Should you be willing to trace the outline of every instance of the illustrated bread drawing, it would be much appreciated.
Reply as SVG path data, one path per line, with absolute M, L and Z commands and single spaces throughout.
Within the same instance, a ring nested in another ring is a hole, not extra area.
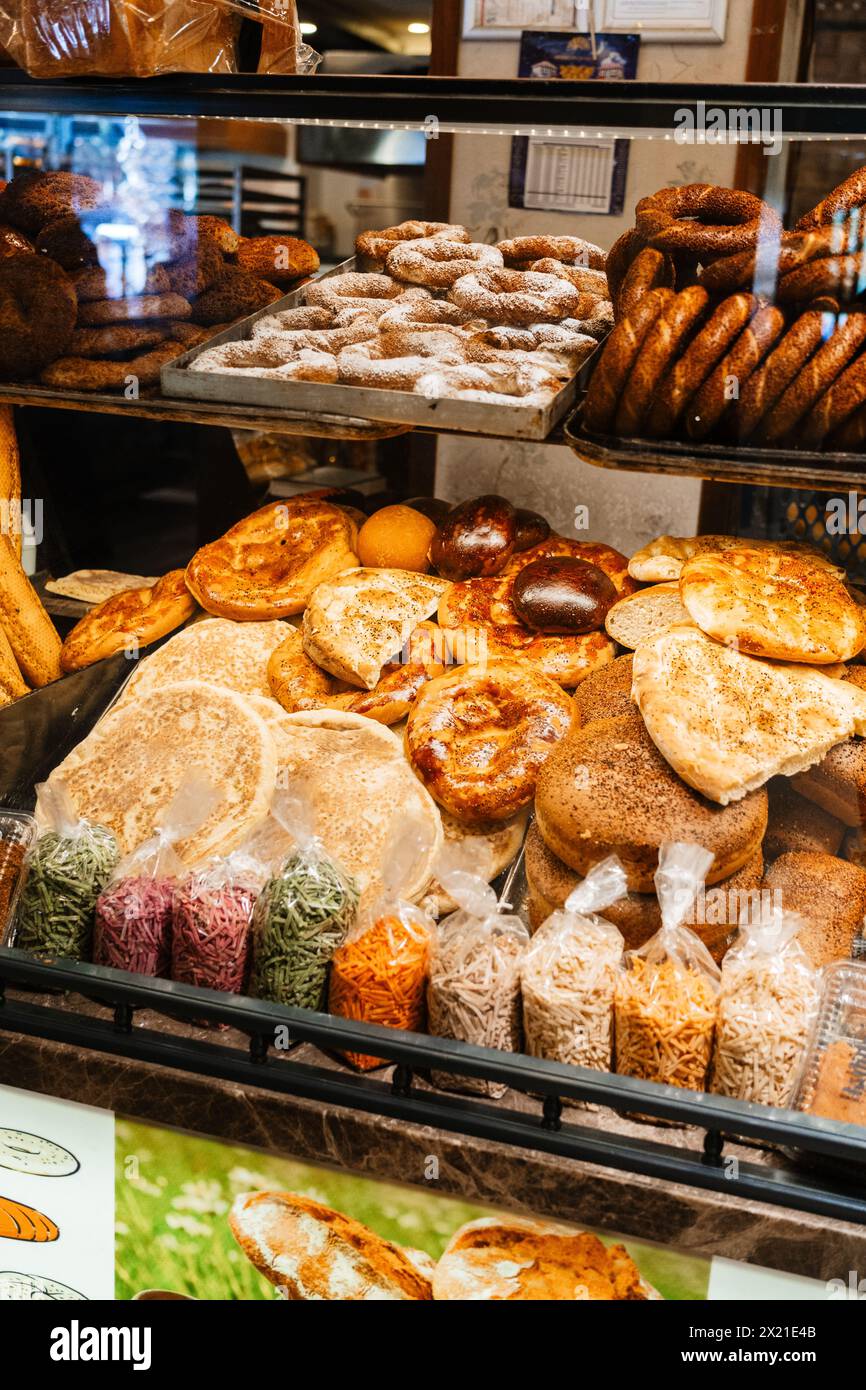
M 66 1149 L 43 1137 L 16 1129 L 0 1128 L 0 1167 L 33 1176 L 50 1177 L 71 1175 L 78 1171 L 80 1165 L 76 1157 Z
M 35 1209 L 12 1199 L 0 1196 L 0 1238 L 37 1243 L 53 1242 L 58 1239 L 60 1232 L 58 1227 L 51 1219 Z

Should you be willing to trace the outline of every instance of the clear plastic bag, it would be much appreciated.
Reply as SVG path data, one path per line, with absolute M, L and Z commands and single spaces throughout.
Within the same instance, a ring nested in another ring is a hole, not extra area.
M 385 853 L 380 873 L 383 891 L 369 906 L 364 902 L 356 923 L 332 958 L 329 987 L 329 1010 L 337 1016 L 400 1030 L 424 1031 L 426 1015 L 426 995 L 433 921 L 423 909 L 397 897 L 399 885 L 417 879 L 416 864 L 430 854 L 430 826 L 411 820 L 396 827 Z M 383 1058 L 347 1051 L 341 1054 L 362 1071 L 387 1064 Z
M 794 1093 L 811 1027 L 818 1012 L 821 992 L 820 973 L 814 969 L 796 937 L 804 923 L 798 916 L 767 908 L 755 925 L 741 924 L 739 939 L 726 956 L 722 969 L 711 1091 L 734 1098 L 782 1107 L 788 1106 Z
M 50 827 L 41 834 L 27 856 L 27 874 L 17 911 L 15 947 L 46 957 L 79 960 L 90 960 L 95 903 L 117 864 L 120 849 L 113 833 L 104 827 L 79 818 L 75 813 L 63 782 L 57 780 L 36 786 L 40 821 Z
M 615 1036 L 616 1072 L 697 1091 L 704 1091 L 712 1055 L 720 972 L 705 946 L 693 932 L 682 925 L 715 856 L 694 843 L 668 842 L 661 846 L 655 884 L 662 916 L 662 928 L 638 950 L 627 952 L 617 984 L 615 1004 Z
M 296 0 L 196 0 L 196 3 L 215 6 L 244 18 L 259 22 L 262 26 L 262 44 L 258 72 L 266 74 L 312 74 L 321 61 L 320 55 L 302 41 L 298 20 Z
M 328 856 L 323 845 L 314 833 L 312 808 L 304 797 L 276 794 L 270 811 L 284 833 L 292 838 L 297 846 L 278 872 L 265 883 L 253 913 L 253 962 L 250 985 L 251 995 L 289 1006 L 320 1010 L 325 1006 L 330 962 L 356 917 L 360 894 L 355 880 Z
M 596 913 L 625 897 L 628 890 L 626 873 L 615 855 L 595 865 L 569 896 L 563 909 L 552 914 L 534 935 L 523 964 L 522 977 L 523 1017 L 527 1054 L 549 1060 L 608 1072 L 612 1065 L 614 996 L 623 958 L 624 940 L 617 927 Z
M 235 50 L 237 19 L 223 7 L 198 0 L 0 0 L 0 43 L 26 72 L 35 77 L 123 76 L 142 77 L 173 71 L 231 73 L 237 70 Z
M 437 870 L 437 879 L 459 908 L 442 921 L 434 934 L 427 991 L 428 1029 L 432 1035 L 507 1052 L 519 1052 L 521 1045 L 520 971 L 530 934 L 519 917 L 506 914 L 489 884 L 489 852 L 484 841 L 470 841 L 446 851 Z M 508 1087 L 499 1083 L 434 1070 L 431 1081 L 439 1088 L 496 1097 L 503 1095 Z M 477 845 L 477 863 L 466 862 Z
M 93 946 L 93 963 L 152 977 L 169 977 L 171 963 L 171 938 L 173 899 L 178 878 L 186 871 L 173 846 L 196 831 L 212 811 L 218 795 L 211 783 L 194 770 L 182 782 L 174 798 L 156 822 L 153 836 L 136 848 L 118 864 L 107 886 L 96 903 Z
M 243 993 L 248 979 L 252 943 L 251 920 L 254 907 L 267 875 L 266 870 L 245 844 L 227 856 L 210 860 L 178 883 L 173 894 L 171 980 L 230 993 Z

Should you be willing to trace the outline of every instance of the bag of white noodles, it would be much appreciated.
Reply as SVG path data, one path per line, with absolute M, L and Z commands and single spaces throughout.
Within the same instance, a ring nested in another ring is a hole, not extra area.
M 781 1107 L 790 1105 L 806 1043 L 821 998 L 820 973 L 814 969 L 797 938 L 803 924 L 802 918 L 766 904 L 756 924 L 741 924 L 739 939 L 726 955 L 722 969 L 711 1090 L 719 1095 Z
M 597 914 L 627 894 L 627 876 L 617 856 L 610 856 L 594 866 L 565 902 L 564 909 L 551 914 L 532 938 L 522 968 L 523 1020 L 527 1054 L 549 1060 L 609 1072 L 612 1064 L 614 997 L 625 941 L 616 926 Z
M 438 925 L 432 946 L 427 994 L 429 1034 L 510 1053 L 521 1050 L 520 970 L 530 934 L 520 918 L 507 912 L 489 883 L 489 849 L 483 840 L 469 840 L 446 850 L 437 872 L 438 881 L 459 907 Z M 430 1078 L 440 1088 L 499 1098 L 507 1089 L 505 1084 L 436 1071 Z
M 705 1090 L 712 1054 L 720 971 L 698 936 L 684 925 L 715 856 L 694 843 L 668 842 L 661 845 L 655 881 L 663 927 L 640 948 L 626 953 L 615 993 L 615 1068 L 617 1073 L 697 1091 Z

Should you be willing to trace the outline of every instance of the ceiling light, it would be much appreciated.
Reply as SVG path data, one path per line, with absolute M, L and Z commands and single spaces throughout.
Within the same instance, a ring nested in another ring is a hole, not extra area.
M 300 33 L 305 36 L 313 35 L 318 31 L 318 27 L 315 23 L 307 22 L 301 22 L 299 25 Z
M 408 25 L 408 32 L 414 34 L 419 35 L 428 34 L 430 31 L 430 27 L 427 23 L 421 22 L 413 22 Z

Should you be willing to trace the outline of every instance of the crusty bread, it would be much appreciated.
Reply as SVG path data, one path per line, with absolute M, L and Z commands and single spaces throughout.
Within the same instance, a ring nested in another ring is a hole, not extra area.
M 866 871 L 847 861 L 824 854 L 811 852 L 789 852 L 778 857 L 766 872 L 763 888 L 780 894 L 785 911 L 800 915 L 806 923 L 798 938 L 814 967 L 819 968 L 833 961 L 850 957 L 853 939 L 860 931 L 866 911 Z
M 307 1197 L 295 1193 L 259 1191 L 236 1197 L 228 1221 L 241 1250 L 259 1271 L 293 1301 L 415 1301 L 432 1299 L 430 1280 L 409 1253 L 381 1237 L 356 1220 Z
M 653 892 L 660 844 L 670 840 L 690 840 L 703 846 L 715 855 L 706 880 L 711 884 L 729 876 L 757 854 L 766 829 L 767 797 L 762 790 L 730 807 L 721 808 L 694 792 L 679 778 L 652 743 L 636 710 L 633 714 L 593 723 L 564 739 L 550 755 L 539 775 L 536 796 L 536 817 L 541 836 L 558 857 L 583 876 L 605 855 L 618 854 L 626 871 L 629 889 L 640 894 Z
M 22 566 L 14 539 L 0 534 L 0 619 L 20 670 L 29 685 L 40 688 L 61 676 L 60 658 L 61 639 Z
M 61 652 L 61 667 L 66 673 L 78 670 L 124 650 L 132 653 L 173 631 L 191 618 L 196 611 L 196 604 L 186 586 L 183 570 L 173 570 L 152 586 L 125 590 L 99 603 L 80 620 L 66 637 Z
M 866 644 L 866 612 L 849 595 L 842 582 L 835 575 L 794 554 L 742 547 L 695 556 L 684 564 L 679 581 L 680 597 L 690 619 L 709 636 L 756 656 L 817 665 L 848 661 Z
M 1 625 L 0 627 L 0 705 L 6 705 L 28 693 L 29 687 L 23 678 L 10 643 Z
M 790 775 L 814 765 L 836 744 L 866 730 L 866 693 L 849 682 L 832 678 L 809 666 L 764 661 L 716 643 L 694 626 L 682 625 L 670 629 L 641 646 L 634 655 L 633 693 L 651 738 L 672 767 L 692 787 L 723 806 L 740 799 L 779 773 Z
M 840 852 L 845 826 L 842 821 L 799 793 L 796 787 L 801 778 L 807 779 L 822 767 L 820 763 L 817 768 L 792 779 L 777 776 L 768 784 L 769 804 L 768 826 L 764 841 L 764 856 L 769 862 L 785 852 L 800 851 L 812 851 L 835 855 Z M 850 745 L 839 745 L 839 749 Z M 827 758 L 832 758 L 835 750 Z
M 17 554 L 21 556 L 22 542 L 20 510 L 21 502 L 21 482 L 20 455 L 12 406 L 2 406 L 0 410 L 0 529 L 10 537 Z
M 453 1235 L 436 1268 L 433 1281 L 433 1295 L 436 1300 L 605 1301 L 644 1301 L 657 1295 L 649 1288 L 623 1245 L 604 1246 L 597 1236 L 561 1225 L 519 1218 L 486 1217 L 466 1224 Z
M 851 739 L 832 748 L 819 763 L 791 779 L 795 790 L 815 807 L 820 807 L 823 812 L 848 826 L 857 827 L 866 821 L 866 742 L 859 739 Z
M 817 567 L 843 573 L 836 565 L 819 551 L 805 543 L 793 541 L 773 541 L 746 539 L 722 535 L 709 535 L 685 538 L 663 535 L 635 552 L 629 562 L 629 574 L 638 581 L 655 584 L 679 579 L 684 563 L 698 555 L 745 546 L 749 548 L 793 553 L 810 558 Z
M 615 717 L 637 711 L 631 696 L 633 679 L 632 668 L 632 655 L 628 654 L 615 659 L 589 674 L 576 689 L 573 699 L 582 724 L 587 724 L 595 720 Z
M 405 646 L 416 624 L 434 614 L 449 584 L 433 576 L 395 569 L 361 568 L 353 569 L 318 587 L 312 595 L 304 615 L 304 649 L 309 657 L 323 669 L 353 685 L 372 690 L 379 681 L 383 666 Z
M 632 650 L 657 632 L 679 622 L 688 621 L 688 615 L 681 603 L 678 586 L 673 583 L 654 585 L 616 602 L 608 612 L 605 622 L 607 634 L 620 645 Z

